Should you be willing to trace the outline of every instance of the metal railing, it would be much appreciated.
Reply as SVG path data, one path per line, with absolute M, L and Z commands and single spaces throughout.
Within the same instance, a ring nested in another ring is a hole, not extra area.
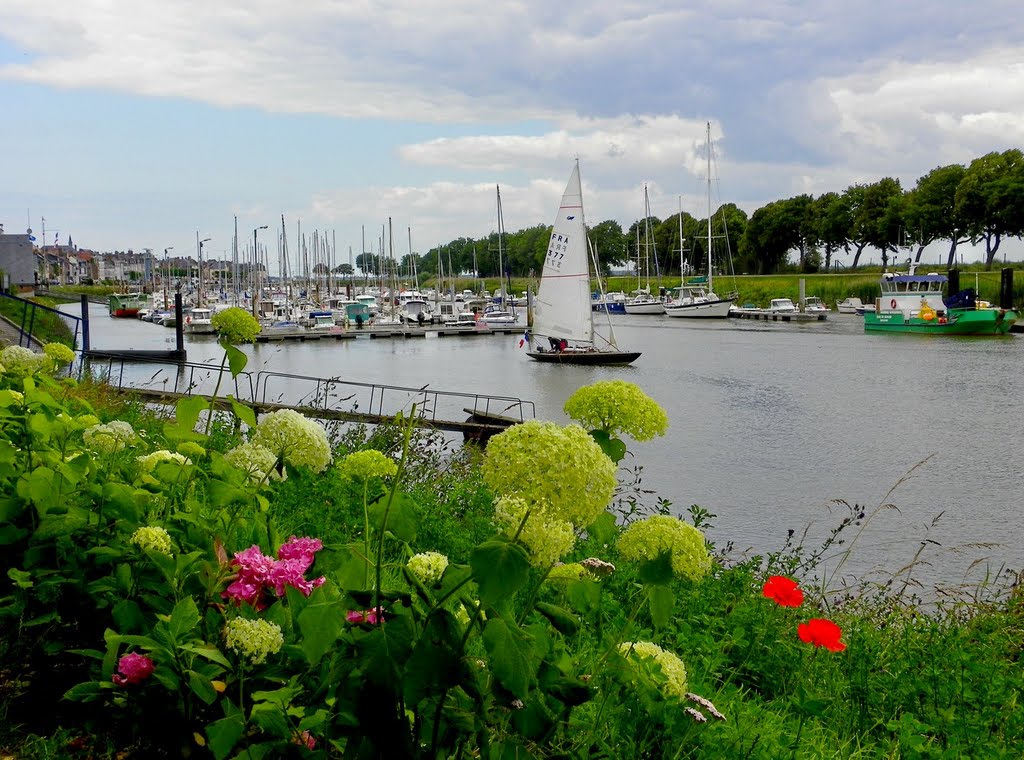
M 19 330 L 18 346 L 31 347 L 32 341 L 36 339 L 33 336 L 38 310 L 56 315 L 65 321 L 72 333 L 73 345 L 78 345 L 81 322 L 81 318 L 41 304 L 0 291 L 0 296 L 21 306 L 20 320 L 10 320 Z
M 347 381 L 340 378 L 326 378 L 277 372 L 261 371 L 255 374 L 243 371 L 233 378 L 225 366 L 223 375 L 219 364 L 182 362 L 151 358 L 110 356 L 102 358 L 92 357 L 77 360 L 78 379 L 89 377 L 102 381 L 120 390 L 133 390 L 189 395 L 198 394 L 212 396 L 219 383 L 217 398 L 226 400 L 228 393 L 240 402 L 254 404 L 273 404 L 365 416 L 368 421 L 409 413 L 415 405 L 417 417 L 432 424 L 452 424 L 465 419 L 466 414 L 522 422 L 536 417 L 535 403 L 514 397 L 441 390 L 423 386 L 419 388 Z

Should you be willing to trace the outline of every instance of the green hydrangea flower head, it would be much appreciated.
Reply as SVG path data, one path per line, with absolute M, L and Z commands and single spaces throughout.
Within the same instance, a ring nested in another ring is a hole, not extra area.
M 177 446 L 177 451 L 188 458 L 196 459 L 200 458 L 206 454 L 206 449 L 194 441 L 184 441 Z
M 170 535 L 164 528 L 156 526 L 145 526 L 137 529 L 128 540 L 133 544 L 138 546 L 142 549 L 160 553 L 169 556 L 173 556 L 172 551 L 172 543 Z
M 668 416 L 662 407 L 639 388 L 636 384 L 621 380 L 597 381 L 596 383 L 579 388 L 565 403 L 564 412 L 588 430 L 600 430 L 612 435 L 623 432 L 640 441 L 649 440 L 658 435 L 664 435 L 668 426 Z
M 687 689 L 687 674 L 683 663 L 677 655 L 662 648 L 650 642 L 625 642 L 619 645 L 619 652 L 627 657 L 650 661 L 656 664 L 660 671 L 660 684 L 662 692 L 665 696 L 677 698 L 681 700 L 686 699 Z
M 136 457 L 142 470 L 146 472 L 153 472 L 158 465 L 164 463 L 173 463 L 183 466 L 191 464 L 190 460 L 182 454 L 164 449 L 155 451 L 149 454 Z
M 482 467 L 483 480 L 498 495 L 519 497 L 532 506 L 543 506 L 548 518 L 567 522 L 576 527 L 587 527 L 607 507 L 614 493 L 616 467 L 586 430 L 577 425 L 561 426 L 548 421 L 531 420 L 514 426 L 492 438 L 487 446 Z
M 19 377 L 27 377 L 52 366 L 51 358 L 43 354 L 38 354 L 27 348 L 13 345 L 3 348 L 0 352 L 0 363 L 4 366 L 6 373 Z
M 320 423 L 292 410 L 284 409 L 269 413 L 260 420 L 251 441 L 282 457 L 287 464 L 298 467 L 307 467 L 316 473 L 322 472 L 330 463 L 332 458 L 329 442 L 324 428 Z
M 577 562 L 575 563 L 559 564 L 553 567 L 546 578 L 547 581 L 557 581 L 580 580 L 587 571 L 584 566 Z
M 414 575 L 426 586 L 432 586 L 440 580 L 449 563 L 448 557 L 438 552 L 430 551 L 416 554 L 407 561 L 407 568 Z
M 277 468 L 278 456 L 268 448 L 249 441 L 241 444 L 226 452 L 223 458 L 231 465 L 246 472 L 252 482 L 260 482 L 266 479 L 284 479 L 283 474 L 278 472 Z
M 702 532 L 680 519 L 664 515 L 655 515 L 633 523 L 623 531 L 618 540 L 618 551 L 626 559 L 643 562 L 653 560 L 666 551 L 670 552 L 673 572 L 677 575 L 697 581 L 709 572 L 711 562 L 705 538 Z
M 48 343 L 43 346 L 43 352 L 53 360 L 58 365 L 71 364 L 75 359 L 75 354 L 73 350 L 63 344 L 57 343 Z
M 398 466 L 396 462 L 379 451 L 371 449 L 353 452 L 340 461 L 338 465 L 341 474 L 345 477 L 356 480 L 365 481 L 375 477 L 380 478 L 394 477 L 398 471 Z
M 137 436 L 130 423 L 118 419 L 105 424 L 95 424 L 83 430 L 83 443 L 90 450 L 101 453 L 113 453 L 121 450 L 137 441 Z
M 267 656 L 279 652 L 284 642 L 282 630 L 278 625 L 262 619 L 248 619 L 237 617 L 228 622 L 226 628 L 226 644 L 228 648 L 245 657 L 253 664 L 260 664 L 266 661 Z
M 511 538 L 519 531 L 518 540 L 529 549 L 532 564 L 544 568 L 551 566 L 572 550 L 576 539 L 573 527 L 569 522 L 554 517 L 547 513 L 542 505 L 531 506 L 521 498 L 513 497 L 500 497 L 496 503 L 494 521 L 498 528 L 507 536 Z M 529 510 L 529 516 L 520 532 L 520 526 Z
M 222 341 L 232 344 L 252 343 L 261 330 L 259 322 L 247 311 L 239 307 L 231 307 L 222 311 L 216 312 L 211 319 L 211 323 L 219 334 Z

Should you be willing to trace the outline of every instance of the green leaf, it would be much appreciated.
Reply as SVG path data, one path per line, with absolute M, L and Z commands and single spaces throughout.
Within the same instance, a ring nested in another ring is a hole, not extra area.
M 483 641 L 489 655 L 491 669 L 495 677 L 507 690 L 520 699 L 526 699 L 531 681 L 533 675 L 530 657 L 532 643 L 521 631 L 511 629 L 502 618 L 491 618 L 486 624 L 483 634 Z
M 242 715 L 236 713 L 209 724 L 206 729 L 209 748 L 218 760 L 222 760 L 228 756 L 243 734 L 245 729 L 245 723 Z
M 211 478 L 207 483 L 208 494 L 210 503 L 222 508 L 230 505 L 234 503 L 245 503 L 249 501 L 250 497 L 250 493 L 245 490 L 225 481 L 215 478 Z
M 194 599 L 190 596 L 183 599 L 176 604 L 171 614 L 169 625 L 170 632 L 175 640 L 180 639 L 182 635 L 191 631 L 196 627 L 200 619 L 200 615 Z
M 675 597 L 671 588 L 666 585 L 649 585 L 647 588 L 649 605 L 652 621 L 655 627 L 660 629 L 666 627 L 670 622 L 675 601 Z
M 235 346 L 231 344 L 226 344 L 225 348 L 228 360 L 229 369 L 233 378 L 236 378 L 244 369 L 248 361 L 247 355 Z
M 285 711 L 278 705 L 268 702 L 256 703 L 252 708 L 250 715 L 252 722 L 269 735 L 284 739 L 290 738 L 291 733 Z
M 92 681 L 78 684 L 65 692 L 64 698 L 70 701 L 91 702 L 96 700 L 103 696 L 104 692 L 108 691 L 115 685 L 108 683 Z
M 607 511 L 603 511 L 586 529 L 589 536 L 599 544 L 611 544 L 619 532 L 615 516 Z
M 670 550 L 665 550 L 658 555 L 655 559 L 644 562 L 640 566 L 638 575 L 643 583 L 649 585 L 665 585 L 670 583 L 673 579 L 674 575 L 672 567 Z
M 12 522 L 24 511 L 26 504 L 23 500 L 13 497 L 0 499 L 0 521 L 5 521 Z
M 317 601 L 309 603 L 297 618 L 302 637 L 301 648 L 310 666 L 316 665 L 320 660 L 333 646 L 344 627 L 345 617 L 345 610 L 337 598 L 325 599 L 327 588 L 321 588 L 316 596 Z
M 428 696 L 441 693 L 458 684 L 460 672 L 461 630 L 453 615 L 448 610 L 440 609 L 431 613 L 423 632 L 406 664 L 402 682 L 407 705 L 414 706 Z
M 401 493 L 395 493 L 389 508 L 386 498 L 378 501 L 369 507 L 369 516 L 376 530 L 388 530 L 400 540 L 409 543 L 415 541 L 418 520 L 416 504 L 408 495 Z M 386 526 L 384 523 L 386 513 Z
M 236 417 L 250 428 L 257 428 L 257 423 L 256 414 L 252 408 L 235 400 L 233 396 L 228 396 L 232 409 Z
M 21 570 L 14 568 L 10 568 L 7 572 L 7 577 L 14 582 L 15 586 L 22 589 L 32 588 L 33 584 L 31 572 Z
M 622 460 L 627 452 L 626 444 L 618 438 L 612 438 L 607 432 L 600 430 L 590 431 L 590 434 L 598 444 L 602 450 L 611 460 L 617 464 Z
M 131 522 L 139 522 L 141 517 L 141 503 L 147 496 L 147 492 L 132 487 L 123 483 L 113 482 L 105 482 L 103 486 L 102 494 L 105 501 L 103 508 L 104 514 L 108 516 L 125 520 Z
M 207 704 L 211 704 L 217 699 L 217 693 L 212 684 L 210 679 L 192 670 L 187 671 L 189 686 L 192 692 L 200 699 Z
M 211 644 L 205 644 L 197 645 L 187 644 L 177 647 L 181 650 L 195 654 L 204 659 L 222 666 L 229 669 L 232 667 L 230 663 L 220 651 L 220 650 Z
M 537 602 L 535 606 L 538 612 L 545 616 L 558 631 L 566 635 L 574 635 L 579 630 L 579 622 L 577 618 L 563 608 L 557 606 L 546 602 Z
M 197 396 L 190 396 L 179 399 L 176 405 L 176 417 L 177 425 L 184 430 L 193 431 L 198 422 L 200 414 L 209 408 L 209 402 L 204 398 Z
M 524 547 L 502 540 L 489 540 L 474 548 L 470 561 L 474 578 L 478 586 L 480 599 L 491 606 L 495 606 L 500 602 L 509 600 L 516 591 L 526 584 L 529 578 L 530 565 L 528 555 Z

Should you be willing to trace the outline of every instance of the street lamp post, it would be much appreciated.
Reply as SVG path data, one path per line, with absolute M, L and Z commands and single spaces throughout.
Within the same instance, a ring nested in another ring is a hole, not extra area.
M 205 238 L 207 239 L 200 240 L 198 246 L 199 250 L 198 271 L 198 284 L 196 305 L 201 307 L 203 305 L 202 300 L 203 276 L 203 265 L 202 252 L 204 243 L 209 242 L 212 238 Z
M 173 250 L 173 246 L 164 248 L 164 263 L 163 272 L 161 278 L 163 283 L 164 303 L 164 309 L 168 309 L 167 288 L 167 279 L 169 279 L 170 275 L 168 256 L 168 251 Z
M 253 239 L 254 243 L 253 250 L 253 280 L 254 284 L 251 302 L 253 316 L 257 318 L 258 312 L 257 301 L 260 290 L 260 277 L 259 260 L 257 242 L 257 237 L 258 231 L 268 229 L 268 225 L 263 225 L 253 229 Z

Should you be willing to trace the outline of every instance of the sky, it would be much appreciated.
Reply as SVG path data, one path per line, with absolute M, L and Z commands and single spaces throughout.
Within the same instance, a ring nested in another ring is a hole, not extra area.
M 749 213 L 771 201 L 895 176 L 907 190 L 933 168 L 1024 145 L 1024 19 L 1019 0 L 904 0 L 894 2 L 831 0 L 590 0 L 481 2 L 470 0 L 216 0 L 3 0 L 0 47 L 0 221 L 6 232 L 24 232 L 99 251 L 152 249 L 157 255 L 196 255 L 197 239 L 205 239 L 204 256 L 230 258 L 236 218 L 242 260 L 256 237 L 275 256 L 283 228 L 294 256 L 296 238 L 315 230 L 336 242 L 339 259 L 378 248 L 390 218 L 395 256 L 424 251 L 459 236 L 482 237 L 497 228 L 496 186 L 500 186 L 505 230 L 551 223 L 575 159 L 580 161 L 587 222 L 615 219 L 625 227 L 643 215 L 645 184 L 653 215 L 663 218 L 682 210 L 706 218 L 706 124 L 714 146 L 712 205 L 734 203 Z M 1024 259 L 1017 240 L 1006 248 Z

